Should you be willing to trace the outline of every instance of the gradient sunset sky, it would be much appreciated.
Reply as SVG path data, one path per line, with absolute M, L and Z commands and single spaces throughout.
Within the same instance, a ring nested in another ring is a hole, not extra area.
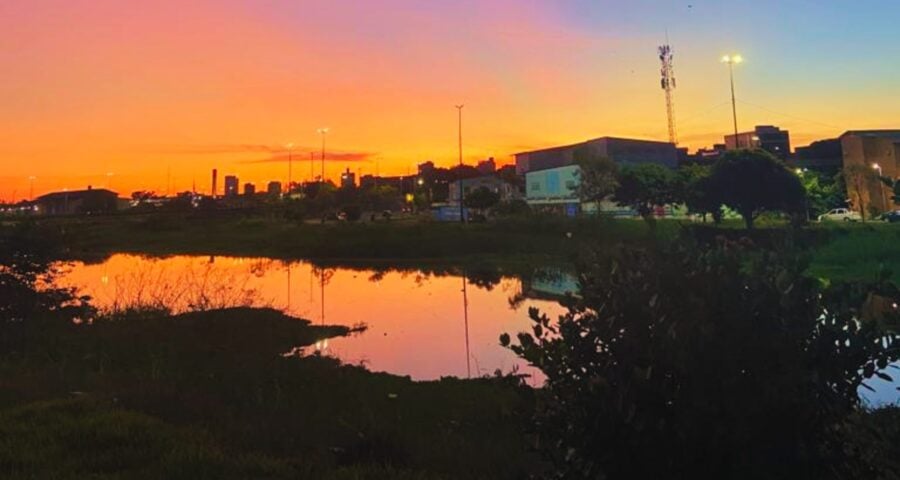
M 609 135 L 666 140 L 666 121 L 656 48 L 668 35 L 676 53 L 676 106 L 681 144 L 693 149 L 717 142 L 731 129 L 727 68 L 718 61 L 723 54 L 739 51 L 747 61 L 737 69 L 738 113 L 742 130 L 757 124 L 775 124 L 790 130 L 795 147 L 851 129 L 900 127 L 900 3 L 895 0 L 415 0 L 158 0 L 142 2 L 115 0 L 6 0 L 0 8 L 0 200 L 27 198 L 32 175 L 36 194 L 58 189 L 108 185 L 125 196 L 138 188 L 172 193 L 190 188 L 195 178 L 199 191 L 208 191 L 210 169 L 258 184 L 287 178 L 285 143 L 295 143 L 294 180 L 309 178 L 309 151 L 319 149 L 318 127 L 328 126 L 329 178 L 345 168 L 364 173 L 405 174 L 427 159 L 446 166 L 456 162 L 456 104 L 464 103 L 465 157 L 470 162 L 492 156 L 505 163 L 518 151 Z

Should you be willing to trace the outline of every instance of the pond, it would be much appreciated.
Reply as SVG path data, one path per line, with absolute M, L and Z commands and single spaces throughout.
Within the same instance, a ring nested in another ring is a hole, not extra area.
M 514 371 L 534 375 L 530 382 L 537 383 L 537 372 L 500 345 L 498 339 L 501 334 L 530 330 L 529 307 L 537 307 L 554 318 L 565 309 L 552 299 L 575 282 L 558 276 L 541 276 L 542 280 L 525 281 L 512 277 L 473 274 L 463 277 L 460 273 L 346 268 L 321 268 L 307 262 L 290 262 L 261 258 L 186 256 L 155 258 L 118 254 L 99 264 L 74 263 L 59 280 L 60 284 L 77 288 L 79 293 L 91 296 L 95 305 L 104 309 L 122 309 L 139 305 L 167 307 L 179 312 L 196 308 L 216 308 L 246 305 L 275 308 L 317 324 L 355 326 L 364 324 L 368 329 L 351 337 L 330 339 L 316 347 L 346 363 L 361 364 L 371 370 L 409 376 L 417 380 L 431 380 L 446 376 L 465 378 Z
M 542 271 L 525 277 L 505 276 L 490 269 L 464 272 L 458 269 L 428 271 L 420 269 L 324 268 L 305 262 L 254 258 L 187 256 L 157 258 L 118 254 L 98 264 L 74 263 L 60 279 L 60 283 L 92 297 L 97 307 L 113 309 L 140 305 L 163 306 L 178 312 L 196 308 L 216 308 L 247 305 L 276 308 L 318 324 L 368 327 L 364 332 L 348 337 L 331 339 L 317 346 L 322 352 L 352 364 L 360 364 L 373 371 L 405 375 L 417 380 L 432 380 L 447 376 L 463 378 L 517 371 L 531 376 L 528 383 L 539 385 L 542 375 L 499 344 L 498 338 L 503 332 L 512 334 L 532 328 L 527 309 L 534 306 L 554 318 L 565 311 L 557 300 L 577 287 L 571 275 Z M 873 406 L 900 402 L 900 394 L 895 385 L 875 378 L 868 382 L 875 392 L 860 388 L 860 395 Z M 900 370 L 887 373 L 895 376 Z

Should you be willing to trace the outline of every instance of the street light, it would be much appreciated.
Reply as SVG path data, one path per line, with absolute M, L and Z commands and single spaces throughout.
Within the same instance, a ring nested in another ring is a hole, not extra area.
M 881 190 L 884 207 L 884 211 L 887 212 L 889 207 L 888 199 L 885 190 L 885 185 L 883 181 L 882 182 L 883 174 L 882 167 L 877 163 L 872 164 L 872 168 L 878 172 L 880 186 Z
M 463 162 L 462 139 L 462 110 L 465 106 L 462 104 L 454 106 L 458 111 L 458 136 L 459 158 L 459 168 L 458 172 L 459 190 L 459 200 L 460 222 L 465 223 L 464 205 L 463 196 L 463 187 L 462 170 Z
M 293 143 L 289 143 L 285 145 L 289 155 L 288 170 L 287 194 L 289 197 L 291 192 L 292 178 L 292 152 L 294 145 Z
M 739 55 L 726 55 L 722 58 L 722 62 L 728 64 L 729 68 L 733 113 L 735 148 L 739 148 L 738 128 L 736 112 L 736 102 L 734 82 L 734 65 L 743 63 L 743 58 Z
M 325 181 L 325 146 L 326 136 L 329 131 L 328 127 L 318 128 L 317 132 L 322 136 L 321 162 L 321 177 L 320 179 L 323 184 Z

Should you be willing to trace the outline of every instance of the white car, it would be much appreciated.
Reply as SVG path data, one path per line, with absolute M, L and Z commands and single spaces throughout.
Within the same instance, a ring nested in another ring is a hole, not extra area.
M 838 208 L 821 215 L 817 218 L 819 222 L 830 221 L 836 221 L 854 222 L 862 220 L 860 214 L 856 211 L 844 208 Z

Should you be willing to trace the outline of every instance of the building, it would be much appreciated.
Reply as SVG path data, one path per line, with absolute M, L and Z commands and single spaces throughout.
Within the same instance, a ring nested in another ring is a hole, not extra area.
M 280 197 L 282 193 L 282 186 L 281 182 L 277 181 L 270 181 L 267 186 L 267 194 L 274 197 Z
M 730 135 L 725 136 L 725 144 L 727 150 L 741 149 L 763 149 L 783 160 L 787 160 L 791 152 L 790 137 L 789 132 L 778 127 L 765 125 L 767 126 L 756 126 L 754 130 L 749 132 L 738 133 L 737 137 Z
M 245 183 L 243 192 L 245 196 L 249 196 L 247 197 L 254 196 L 256 193 L 256 189 L 254 184 L 250 183 Z
M 517 175 L 524 175 L 530 172 L 575 165 L 575 152 L 582 148 L 591 149 L 597 155 L 609 158 L 620 165 L 630 165 L 644 163 L 657 163 L 672 168 L 677 168 L 679 155 L 676 146 L 671 143 L 654 141 L 627 139 L 608 137 L 603 137 L 576 144 L 532 151 L 515 154 Z
M 554 168 L 529 172 L 525 174 L 526 200 L 529 205 L 540 208 L 563 211 L 567 216 L 574 216 L 582 212 L 582 203 L 576 189 L 579 183 L 580 167 L 575 164 Z
M 356 173 L 351 172 L 348 167 L 341 175 L 341 188 L 350 189 L 355 188 L 356 184 Z
M 808 169 L 830 174 L 837 174 L 843 166 L 843 154 L 842 143 L 840 139 L 829 139 L 814 142 L 805 147 L 798 147 L 790 161 L 790 165 L 795 168 Z
M 432 178 L 436 169 L 435 165 L 433 161 L 426 161 L 426 162 L 419 164 L 417 170 L 419 177 L 428 179 Z
M 481 161 L 477 164 L 476 168 L 481 174 L 485 175 L 489 175 L 495 173 L 497 169 L 496 167 L 496 163 L 493 157 L 491 157 L 486 160 Z
M 449 190 L 448 203 L 458 205 L 460 201 L 460 182 L 462 185 L 463 198 L 476 190 L 482 188 L 486 188 L 500 196 L 500 201 L 507 201 L 521 197 L 516 187 L 494 175 L 487 175 L 481 177 L 469 178 L 455 181 L 450 183 Z
M 238 195 L 239 191 L 239 181 L 238 177 L 231 175 L 224 177 L 225 191 L 224 193 L 225 197 L 233 197 Z
M 106 189 L 93 189 L 90 185 L 86 190 L 55 192 L 38 197 L 34 202 L 37 207 L 37 212 L 46 215 L 61 215 L 84 214 L 111 213 L 118 209 L 118 194 Z
M 895 203 L 890 199 L 891 195 L 887 186 L 879 180 L 878 176 L 888 177 L 894 179 L 900 177 L 900 130 L 868 130 L 866 131 L 848 131 L 840 137 L 842 152 L 843 164 L 844 168 L 861 167 L 872 170 L 875 174 L 865 179 L 859 188 L 848 181 L 847 186 L 848 197 L 853 203 L 855 208 L 859 211 L 858 197 L 862 197 L 864 204 L 872 206 L 882 212 L 896 209 Z

